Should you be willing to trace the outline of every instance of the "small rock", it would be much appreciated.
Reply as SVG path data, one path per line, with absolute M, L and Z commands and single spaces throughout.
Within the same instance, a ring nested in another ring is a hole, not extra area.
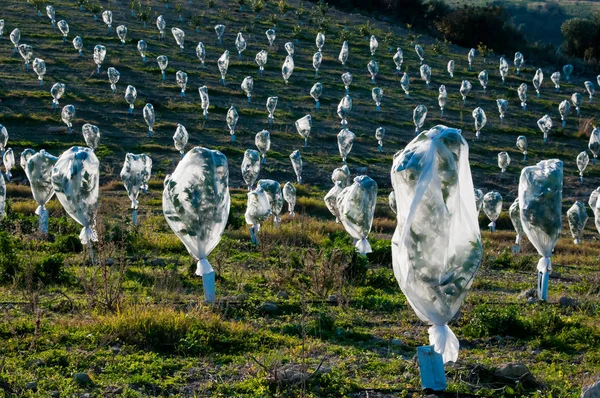
M 37 390 L 38 383 L 36 382 L 29 382 L 25 384 L 25 389 L 29 390 L 33 390 L 33 391 Z
M 537 291 L 535 288 L 531 288 L 521 292 L 518 296 L 518 298 L 523 299 L 527 299 L 533 297 L 534 299 L 537 295 Z
M 335 295 L 333 294 L 328 297 L 327 302 L 331 304 L 338 304 L 338 297 Z
M 561 307 L 570 308 L 574 308 L 578 306 L 579 304 L 577 300 L 575 299 L 564 296 L 559 299 L 559 304 Z
M 495 376 L 507 379 L 514 380 L 521 380 L 531 376 L 530 372 L 526 365 L 520 362 L 515 362 L 511 363 L 504 364 L 497 368 L 494 373 Z
M 84 373 L 77 373 L 73 375 L 73 380 L 78 386 L 83 387 L 93 384 L 93 382 L 91 378 L 88 374 Z
M 156 259 L 151 260 L 151 265 L 157 267 L 164 267 L 166 263 L 165 263 L 164 259 L 160 258 L 156 258 Z
M 582 395 L 581 393 L 581 398 L 600 398 L 600 380 L 598 381 L 597 381 L 593 384 L 583 388 Z
M 534 304 L 536 302 L 536 298 L 534 297 L 530 297 L 527 299 L 527 303 L 530 304 Z
M 272 302 L 265 302 L 261 307 L 263 311 L 267 312 L 268 313 L 272 313 L 277 312 L 278 308 L 278 306 L 276 303 Z
M 400 339 L 396 338 L 393 338 L 391 341 L 391 345 L 398 346 L 402 345 L 403 343 Z
M 282 299 L 288 299 L 289 297 L 288 293 L 284 291 L 279 291 L 277 294 L 277 298 Z

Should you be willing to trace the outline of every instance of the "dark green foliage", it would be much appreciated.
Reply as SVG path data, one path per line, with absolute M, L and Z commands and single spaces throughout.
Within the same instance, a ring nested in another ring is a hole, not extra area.
M 565 53 L 572 56 L 583 58 L 587 61 L 596 63 L 600 62 L 600 15 L 594 15 L 591 19 L 583 18 L 575 18 L 568 20 L 561 25 L 561 32 L 564 38 L 562 47 Z
M 440 21 L 436 23 L 436 27 L 443 37 L 453 43 L 467 47 L 476 47 L 481 42 L 499 54 L 511 51 L 522 49 L 525 38 L 514 26 L 509 23 L 509 17 L 502 7 L 498 6 L 487 7 L 463 6 L 459 8 L 443 17 Z
M 370 263 L 374 264 L 378 264 L 384 266 L 391 266 L 392 262 L 391 245 L 391 241 L 386 239 L 371 239 L 370 241 L 372 252 L 367 255 Z
M 83 247 L 79 238 L 77 235 L 59 235 L 56 239 L 53 245 L 55 250 L 59 253 L 78 253 L 82 251 Z
M 14 240 L 14 237 L 5 231 L 0 231 L 0 281 L 4 282 L 10 280 L 16 275 L 18 268 L 18 262 Z
M 468 319 L 463 320 L 464 325 L 462 328 L 462 332 L 465 336 L 475 338 L 488 337 L 492 337 L 496 335 L 518 337 L 527 337 L 530 332 L 530 323 L 520 317 L 520 308 L 515 305 L 511 305 L 504 307 L 493 307 L 488 304 L 481 304 L 469 312 Z
M 41 259 L 36 268 L 36 272 L 35 276 L 44 282 L 44 284 L 48 284 L 54 282 L 58 282 L 65 278 L 65 273 L 64 268 L 65 256 L 62 254 L 53 254 L 48 256 Z

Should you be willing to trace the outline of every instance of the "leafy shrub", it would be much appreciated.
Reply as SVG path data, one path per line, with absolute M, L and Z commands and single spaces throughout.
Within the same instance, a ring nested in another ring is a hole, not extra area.
M 377 240 L 373 239 L 369 242 L 371 243 L 372 252 L 367 255 L 370 263 L 390 266 L 392 263 L 391 244 L 391 240 Z
M 530 334 L 531 328 L 530 323 L 519 316 L 520 310 L 517 306 L 511 305 L 503 308 L 493 307 L 488 304 L 481 304 L 469 312 L 469 316 L 463 319 L 465 324 L 462 328 L 462 332 L 465 336 L 475 338 L 490 337 L 498 335 L 503 336 L 526 337 Z
M 444 16 L 440 21 L 436 23 L 436 27 L 443 37 L 453 43 L 467 47 L 476 47 L 481 43 L 489 48 L 493 49 L 498 53 L 504 53 L 516 50 L 515 46 L 522 46 L 525 41 L 523 34 L 519 31 L 513 25 L 509 23 L 509 16 L 501 6 L 488 6 L 484 7 L 468 6 L 462 6 Z
M 600 62 L 600 14 L 596 14 L 591 19 L 583 18 L 573 18 L 564 22 L 561 27 L 561 32 L 564 38 L 562 46 L 564 52 L 569 55 L 583 58 L 588 61 Z
M 57 237 L 53 245 L 56 252 L 61 253 L 78 253 L 82 251 L 83 247 L 80 240 L 78 236 L 74 235 L 62 235 Z
M 65 258 L 64 254 L 60 254 L 56 253 L 43 258 L 37 265 L 36 270 L 36 276 L 46 284 L 50 282 L 56 282 L 60 281 L 64 279 L 65 273 L 64 266 Z
M 18 261 L 13 237 L 7 231 L 0 231 L 0 281 L 7 281 L 11 279 L 15 276 L 18 270 Z

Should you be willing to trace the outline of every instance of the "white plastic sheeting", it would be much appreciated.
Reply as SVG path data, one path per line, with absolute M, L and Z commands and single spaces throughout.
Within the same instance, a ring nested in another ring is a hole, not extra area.
M 251 92 L 252 94 L 254 84 L 253 79 L 251 76 L 246 76 L 248 77 L 245 77 L 241 84 L 241 89 L 246 93 L 248 101 L 249 103 L 251 100 Z
M 504 151 L 503 151 L 499 153 L 498 154 L 498 166 L 501 170 L 502 175 L 506 170 L 509 165 L 510 165 L 511 159 L 508 153 Z
M 383 139 L 385 135 L 386 131 L 387 130 L 383 127 L 378 127 L 376 130 L 375 134 L 375 138 L 377 139 L 379 151 L 382 152 L 383 143 Z
M 409 97 L 410 79 L 408 73 L 405 72 L 402 77 L 400 81 L 400 84 L 404 92 L 405 92 L 406 98 L 410 98 Z
M 504 99 L 497 99 L 496 101 L 499 113 L 500 121 L 502 125 L 507 109 L 508 109 L 508 101 Z
M 435 351 L 442 355 L 444 362 L 457 361 L 459 341 L 447 325 L 457 312 L 465 297 L 482 260 L 482 249 L 471 175 L 468 158 L 468 146 L 460 131 L 440 125 L 420 134 L 402 151 L 396 154 L 391 172 L 392 183 L 396 196 L 398 225 L 392 239 L 392 254 L 394 274 L 409 303 L 420 319 L 433 325 L 429 330 L 430 344 L 434 345 Z
M 244 157 L 241 166 L 242 176 L 248 187 L 248 190 L 251 191 L 258 177 L 260 170 L 261 160 L 260 162 L 261 157 L 260 153 L 256 150 L 251 149 L 247 149 L 244 154 Z
M 227 112 L 226 117 L 226 123 L 229 129 L 230 134 L 232 143 L 233 141 L 234 143 L 236 139 L 235 134 L 235 129 L 237 125 L 239 119 L 239 115 L 236 108 L 232 105 Z
M 339 54 L 338 59 L 342 64 L 344 66 L 345 66 L 348 59 L 349 53 L 348 41 L 344 41 L 342 45 L 342 47 Z
M 99 144 L 100 136 L 100 130 L 97 126 L 87 123 L 82 126 L 82 134 L 87 146 L 94 151 L 96 150 Z
M 447 65 L 447 70 L 450 76 L 450 78 L 453 78 L 454 76 L 455 62 L 454 60 L 450 60 Z
M 43 83 L 43 78 L 46 73 L 46 65 L 44 60 L 39 58 L 35 58 L 32 64 L 32 65 L 34 71 L 38 76 L 40 87 Z
M 535 74 L 532 80 L 533 85 L 536 90 L 538 98 L 540 98 L 540 90 L 543 80 L 544 77 L 543 72 L 541 69 L 537 69 Z
M 57 109 L 56 108 L 59 103 L 59 100 L 64 94 L 66 87 L 64 84 L 57 82 L 52 87 L 50 91 L 51 94 L 53 98 L 53 109 Z
M 64 106 L 61 112 L 61 118 L 63 122 L 67 125 L 69 135 L 71 132 L 72 134 L 72 122 L 76 115 L 76 110 L 74 106 L 69 104 Z
M 137 154 L 127 153 L 120 174 L 122 180 L 128 196 L 131 201 L 132 217 L 133 224 L 137 226 L 137 211 L 139 203 L 138 198 L 140 192 L 149 178 L 149 171 L 146 167 L 146 162 L 147 155 L 143 154 Z
M 343 127 L 345 127 L 347 123 L 347 118 L 349 114 L 352 109 L 352 99 L 349 95 L 345 95 L 342 99 L 338 105 L 337 109 L 337 113 L 338 115 L 341 119 L 341 123 Z
M 106 47 L 102 45 L 95 45 L 93 53 L 93 57 L 94 63 L 98 66 L 96 71 L 99 75 L 102 64 L 104 61 L 106 54 Z
M 208 111 L 210 104 L 210 103 L 207 86 L 203 86 L 198 88 L 201 101 L 201 107 L 203 110 L 203 115 L 206 120 L 208 117 Z
M 520 135 L 517 139 L 516 143 L 516 147 L 522 152 L 524 156 L 523 161 L 526 161 L 528 149 L 528 144 L 526 136 Z
M 148 137 L 152 137 L 154 122 L 155 124 L 156 117 L 153 105 L 149 103 L 148 103 L 144 106 L 143 111 L 143 116 L 145 121 L 148 126 L 149 130 L 148 131 Z
M 292 218 L 295 214 L 294 210 L 296 203 L 296 189 L 292 183 L 287 181 L 284 185 L 283 190 L 283 195 L 284 199 L 288 204 L 288 210 Z
M 184 158 L 185 152 L 185 148 L 189 140 L 189 135 L 184 125 L 178 124 L 175 132 L 173 136 L 174 145 L 176 149 L 180 152 L 182 160 Z
M 157 57 L 157 63 L 161 71 L 162 79 L 162 80 L 166 80 L 166 70 L 170 61 L 166 55 L 161 55 Z
M 426 88 L 429 89 L 430 85 L 432 71 L 430 66 L 425 64 L 420 66 L 420 73 L 421 79 L 425 81 L 426 85 Z
M 563 74 L 565 75 L 566 81 L 569 81 L 570 79 L 570 75 L 571 75 L 573 71 L 573 66 L 570 64 L 566 64 L 568 65 L 564 65 L 562 71 L 563 69 Z
M 580 116 L 580 110 L 582 103 L 582 95 L 579 93 L 575 93 L 571 95 L 571 100 L 573 104 L 576 108 L 577 114 L 577 116 Z
M 351 184 L 351 173 L 347 165 L 334 169 L 332 173 L 331 179 L 334 184 L 339 184 L 343 188 Z
M 463 104 L 466 104 L 466 98 L 470 92 L 472 88 L 472 84 L 467 80 L 463 80 L 461 84 L 460 91 L 460 93 L 463 99 Z
M 523 66 L 525 62 L 522 53 L 518 52 L 516 52 L 514 56 L 514 64 L 516 68 L 516 74 L 518 75 L 520 74 L 520 70 Z
M 415 135 L 417 135 L 422 127 L 423 127 L 427 114 L 427 108 L 423 105 L 418 105 L 413 111 L 413 122 L 415 126 Z
M 576 159 L 577 167 L 579 171 L 580 179 L 581 182 L 583 182 L 583 177 L 584 171 L 587 167 L 589 163 L 589 156 L 586 151 L 581 151 L 583 152 L 579 153 Z
M 555 84 L 555 88 L 556 92 L 560 92 L 560 85 L 561 75 L 559 71 L 552 73 L 551 77 L 551 81 Z
M 228 219 L 230 207 L 230 200 L 228 184 L 229 173 L 227 159 L 221 152 L 195 146 L 180 162 L 174 172 L 165 179 L 163 195 L 163 213 L 170 227 L 183 243 L 191 256 L 198 260 L 196 274 L 203 278 L 205 300 L 211 303 L 215 301 L 214 271 L 207 258 L 220 241 Z
M 302 177 L 303 163 L 300 152 L 299 150 L 294 150 L 290 155 L 290 160 L 292 164 L 292 166 L 297 178 L 297 182 L 302 185 Z
M 354 133 L 346 128 L 344 128 L 337 134 L 337 139 L 339 152 L 345 165 L 346 161 L 348 155 L 351 151 L 356 137 Z
M 374 60 L 370 60 L 368 64 L 367 65 L 367 69 L 369 72 L 371 76 L 371 80 L 372 84 L 375 84 L 375 78 L 379 71 L 379 68 L 377 62 Z
M 313 99 L 315 99 L 315 104 L 316 102 L 315 108 L 318 110 L 320 107 L 320 102 L 319 100 L 322 94 L 323 87 L 321 83 L 319 82 L 318 82 L 314 84 L 310 90 L 310 94 Z
M 528 238 L 542 257 L 537 264 L 538 275 L 538 298 L 542 300 L 548 300 L 548 279 L 552 269 L 550 256 L 560 235 L 562 222 L 562 212 L 563 162 L 557 159 L 542 161 L 533 166 L 526 167 L 522 169 L 519 185 L 519 203 L 523 228 Z
M 255 57 L 255 61 L 259 67 L 259 72 L 262 76 L 264 69 L 264 68 L 268 60 L 268 54 L 265 50 L 261 50 L 261 51 L 257 53 Z
M 184 72 L 180 70 L 176 73 L 176 80 L 177 84 L 181 89 L 181 96 L 185 98 L 185 92 L 187 87 L 188 77 L 187 73 Z
M 280 216 L 283 206 L 283 196 L 281 187 L 279 182 L 269 179 L 262 179 L 257 182 L 257 186 L 264 191 L 267 196 L 273 218 L 274 223 L 277 227 L 281 220 Z
M 503 198 L 499 193 L 494 191 L 490 191 L 484 195 L 482 208 L 487 217 L 491 221 L 489 225 L 491 232 L 495 232 L 496 222 L 500 215 L 502 210 Z
M 39 218 L 39 228 L 42 233 L 48 233 L 48 211 L 45 206 L 55 193 L 52 183 L 52 172 L 58 159 L 54 156 L 42 149 L 40 152 L 31 151 L 25 160 L 24 169 L 31 188 L 33 197 L 38 206 L 35 213 Z
M 120 78 L 120 74 L 117 69 L 113 67 L 109 67 L 107 71 L 107 74 L 113 93 L 115 93 L 117 89 L 116 86 Z
M 581 242 L 586 224 L 588 220 L 587 210 L 584 203 L 580 201 L 576 201 L 573 205 L 567 212 L 567 217 L 571 234 L 573 238 L 576 245 L 579 245 Z
M 261 154 L 262 158 L 262 164 L 266 164 L 266 153 L 270 150 L 271 144 L 270 133 L 266 130 L 260 130 L 255 136 L 255 144 L 257 148 Z
M 486 94 L 487 87 L 488 81 L 488 74 L 487 70 L 484 70 L 480 72 L 478 76 L 478 79 L 483 89 L 484 94 Z
M 97 235 L 95 229 L 95 218 L 98 206 L 99 182 L 99 162 L 92 149 L 74 146 L 63 153 L 57 160 L 51 176 L 52 185 L 59 201 L 67 213 L 78 223 L 83 226 L 79 237 L 83 245 L 89 244 L 91 249 L 92 241 L 97 241 Z
M 134 107 L 136 99 L 137 99 L 137 91 L 135 87 L 130 85 L 127 86 L 125 93 L 124 98 L 129 105 L 129 114 L 131 115 L 133 112 Z
M 312 119 L 311 115 L 305 115 L 305 116 L 295 121 L 295 126 L 297 131 L 300 136 L 304 138 L 304 146 L 307 147 L 308 145 L 308 139 L 310 135 L 312 124 Z
M 537 121 L 537 124 L 539 128 L 543 133 L 544 137 L 544 144 L 545 142 L 546 144 L 549 131 L 553 128 L 553 124 L 552 120 L 549 115 L 545 115 Z
M 379 112 L 380 110 L 381 101 L 384 93 L 382 89 L 378 87 L 374 87 L 372 90 L 372 98 L 376 105 L 376 112 Z
M 359 176 L 354 179 L 353 184 L 343 189 L 337 196 L 337 207 L 340 221 L 346 230 L 356 241 L 355 246 L 360 254 L 365 255 L 371 252 L 372 250 L 367 238 L 371 228 L 376 205 L 378 187 L 376 182 L 368 176 Z
M 226 50 L 225 51 L 218 60 L 217 62 L 219 71 L 221 75 L 222 86 L 223 85 L 225 85 L 225 78 L 228 70 L 229 62 L 229 52 L 230 51 Z
M 563 100 L 559 105 L 558 107 L 559 113 L 561 117 L 562 125 L 564 127 L 566 127 L 566 119 L 570 112 L 570 104 L 568 100 Z
M 600 128 L 597 127 L 592 130 L 588 144 L 588 147 L 590 151 L 593 155 L 593 164 L 596 165 L 598 155 L 600 152 Z
M 268 97 L 267 100 L 266 104 L 266 108 L 269 114 L 269 122 L 272 126 L 274 118 L 274 113 L 277 106 L 278 101 L 278 97 Z
M 519 203 L 519 199 L 517 197 L 509 208 L 509 214 L 513 227 L 517 233 L 515 241 L 515 245 L 518 247 L 517 250 L 520 250 L 520 245 L 522 238 L 525 234 L 522 225 L 520 213 Z
M 485 113 L 483 109 L 479 107 L 478 107 L 473 110 L 472 115 L 474 121 L 476 132 L 476 138 L 479 139 L 480 137 L 481 131 L 486 124 L 487 122 L 487 118 Z
M 525 110 L 526 110 L 527 104 L 526 105 L 527 97 L 527 89 L 528 87 L 526 83 L 523 83 L 518 87 L 517 92 L 519 99 L 521 102 L 521 107 Z
M 247 208 L 245 214 L 245 220 L 248 225 L 251 225 L 250 230 L 251 241 L 255 245 L 259 245 L 257 234 L 260 230 L 260 224 L 264 222 L 271 214 L 271 209 L 267 195 L 261 187 L 257 187 L 257 189 L 248 192 Z
M 438 95 L 438 102 L 441 112 L 441 116 L 445 115 L 444 114 L 444 111 L 447 101 L 448 96 L 445 85 L 440 85 L 439 89 L 438 90 L 439 94 Z
M 284 80 L 287 85 L 294 70 L 294 61 L 292 57 L 288 55 L 285 60 L 282 66 L 282 75 Z

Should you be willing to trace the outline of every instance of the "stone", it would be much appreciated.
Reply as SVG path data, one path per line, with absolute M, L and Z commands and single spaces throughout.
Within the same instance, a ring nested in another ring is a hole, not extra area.
M 333 304 L 337 304 L 338 302 L 338 297 L 336 295 L 332 294 L 328 297 L 327 301 L 328 303 Z
M 276 303 L 272 302 L 265 302 L 261 307 L 263 311 L 267 312 L 268 313 L 273 313 L 277 312 L 278 308 L 278 306 Z
M 502 365 L 495 370 L 494 375 L 501 378 L 513 380 L 522 380 L 531 377 L 531 374 L 527 366 L 521 362 L 515 362 Z
M 31 390 L 36 391 L 38 386 L 38 383 L 34 381 L 35 382 L 29 382 L 25 384 L 25 389 L 27 390 Z
M 583 388 L 582 395 L 581 393 L 581 398 L 600 398 L 600 380 L 599 380 L 595 382 L 595 383 Z
M 527 299 L 527 303 L 530 304 L 534 304 L 536 302 L 536 298 L 534 297 L 530 297 Z
M 579 304 L 577 300 L 575 299 L 564 296 L 559 299 L 559 304 L 561 307 L 570 308 L 574 308 L 578 306 Z
M 284 291 L 279 291 L 277 294 L 277 298 L 282 299 L 288 299 L 289 297 L 288 293 Z
M 518 296 L 518 298 L 523 299 L 527 299 L 533 297 L 534 299 L 537 295 L 537 291 L 535 288 L 531 288 L 521 292 Z
M 401 340 L 397 338 L 393 338 L 391 341 L 391 345 L 398 346 L 402 345 L 403 344 L 402 340 Z
M 160 258 L 156 258 L 156 259 L 151 260 L 151 265 L 157 267 L 164 267 L 166 264 L 164 259 Z
M 77 373 L 73 375 L 73 380 L 78 386 L 83 387 L 88 386 L 93 384 L 93 382 L 91 378 L 88 374 L 84 373 Z

